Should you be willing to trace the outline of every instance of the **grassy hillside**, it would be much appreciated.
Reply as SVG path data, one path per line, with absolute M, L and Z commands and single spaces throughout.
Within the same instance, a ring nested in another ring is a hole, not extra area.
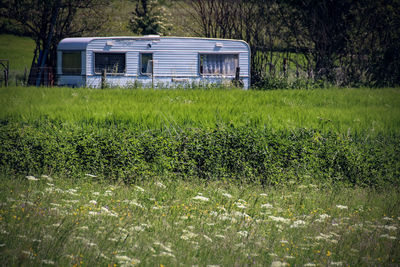
M 34 42 L 31 38 L 25 37 L 21 37 L 12 35 L 4 34 L 0 34 L 0 59 L 6 59 L 10 60 L 10 68 L 12 73 L 19 72 L 23 72 L 25 67 L 29 70 L 31 65 L 34 53 L 35 46 Z

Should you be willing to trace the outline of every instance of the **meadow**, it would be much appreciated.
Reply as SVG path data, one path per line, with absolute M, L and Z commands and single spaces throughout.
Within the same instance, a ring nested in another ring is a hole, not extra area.
M 325 133 L 374 135 L 379 134 L 400 134 L 400 90 L 396 88 L 377 89 L 361 88 L 356 89 L 346 88 L 303 90 L 258 91 L 253 90 L 247 91 L 229 88 L 213 90 L 197 89 L 184 90 L 114 89 L 100 90 L 90 89 L 9 87 L 0 89 L 0 120 L 19 121 L 29 123 L 47 118 L 52 121 L 61 121 L 80 125 L 95 124 L 100 125 L 105 123 L 123 125 L 137 129 L 198 128 L 213 128 L 218 125 L 248 126 L 258 128 L 267 128 L 277 131 L 282 130 L 287 131 L 299 129 L 317 129 Z
M 400 222 L 399 212 L 400 202 L 398 190 L 388 189 L 379 192 L 369 188 L 322 187 L 317 184 L 299 184 L 294 180 L 277 187 L 262 187 L 256 184 L 242 184 L 215 182 L 204 183 L 197 180 L 177 180 L 156 178 L 129 186 L 99 181 L 94 175 L 88 174 L 82 179 L 53 178 L 46 175 L 39 177 L 29 176 L 13 180 L 3 178 L 0 193 L 0 260 L 6 266 L 194 266 L 398 266 L 400 262 L 399 226 Z
M 345 266 L 396 266 L 400 263 L 399 244 L 400 202 L 398 189 L 400 164 L 399 141 L 399 89 L 361 89 L 246 91 L 231 88 L 187 90 L 117 89 L 96 90 L 92 89 L 8 87 L 0 89 L 0 139 L 1 185 L 0 194 L 0 258 L 5 265 L 110 266 Z
M 27 87 L 0 87 L 0 260 L 4 266 L 240 266 L 400 266 L 399 226 L 400 222 L 400 88 L 339 88 L 300 90 L 242 90 L 232 87 L 176 89 L 110 88 L 106 89 Z M 0 55 L 11 57 L 11 68 L 17 76 L 30 64 L 33 42 L 26 38 L 0 34 Z

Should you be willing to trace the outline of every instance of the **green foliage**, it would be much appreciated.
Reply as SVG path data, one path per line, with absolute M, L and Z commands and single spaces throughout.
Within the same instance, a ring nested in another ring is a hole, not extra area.
M 380 136 L 367 140 L 353 136 L 346 136 L 330 133 L 326 134 L 313 130 L 298 129 L 290 132 L 284 131 L 273 132 L 269 129 L 257 129 L 250 127 L 238 127 L 220 125 L 212 129 L 181 129 L 174 132 L 170 129 L 145 131 L 122 127 L 116 124 L 104 122 L 101 126 L 93 127 L 89 126 L 83 127 L 42 120 L 30 125 L 3 121 L 0 134 L 0 139 L 3 145 L 0 150 L 0 162 L 3 172 L 16 175 L 39 174 L 46 173 L 77 177 L 90 173 L 112 180 L 123 180 L 129 183 L 155 176 L 198 177 L 205 180 L 226 179 L 230 180 L 259 181 L 263 184 L 276 184 L 290 177 L 296 177 L 301 180 L 308 175 L 321 182 L 341 182 L 356 185 L 370 185 L 379 186 L 389 183 L 397 186 L 400 169 L 400 145 L 398 136 Z
M 172 27 L 172 25 L 168 24 L 166 20 L 166 8 L 162 5 L 165 5 L 164 1 L 156 0 L 135 0 L 136 4 L 134 11 L 132 13 L 132 17 L 130 21 L 129 27 L 133 33 L 140 35 L 158 34 L 160 35 L 164 34 L 168 34 Z

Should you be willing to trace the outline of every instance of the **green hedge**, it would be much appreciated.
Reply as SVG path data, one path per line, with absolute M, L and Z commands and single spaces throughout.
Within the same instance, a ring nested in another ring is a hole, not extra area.
M 372 139 L 364 136 L 345 136 L 333 133 L 323 134 L 315 130 L 298 129 L 294 131 L 274 131 L 249 127 L 217 126 L 212 129 L 207 128 L 191 129 L 136 130 L 130 126 L 106 125 L 70 125 L 46 120 L 31 124 L 27 124 L 2 121 L 0 128 L 0 157 L 1 171 L 7 175 L 47 174 L 72 177 L 81 177 L 88 173 L 107 179 L 122 179 L 127 182 L 133 182 L 138 179 L 145 179 L 155 176 L 188 177 L 197 177 L 203 179 L 221 179 L 256 180 L 266 184 L 275 184 L 291 179 L 314 179 L 324 182 L 343 182 L 356 185 L 383 185 L 389 183 L 395 186 L 400 185 L 400 136 L 377 136 Z

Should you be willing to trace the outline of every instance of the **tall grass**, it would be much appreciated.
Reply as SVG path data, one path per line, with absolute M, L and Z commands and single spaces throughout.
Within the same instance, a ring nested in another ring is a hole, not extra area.
M 343 134 L 354 134 L 371 135 L 400 133 L 400 88 L 375 90 L 366 88 L 359 89 L 301 90 L 259 91 L 243 91 L 238 89 L 214 90 L 141 90 L 111 89 L 103 90 L 60 88 L 34 88 L 11 87 L 0 89 L 0 120 L 22 121 L 29 123 L 43 119 L 43 118 L 82 125 L 89 124 L 116 124 L 129 125 L 143 129 L 161 129 L 178 127 L 191 128 L 201 127 L 212 128 L 220 124 L 239 126 L 247 126 L 277 130 L 293 130 L 298 128 L 317 129 L 323 132 L 333 132 Z
M 241 184 L 214 182 L 205 184 L 198 181 L 164 180 L 159 178 L 132 186 L 102 183 L 88 178 L 79 180 L 45 177 L 37 178 L 30 176 L 19 180 L 1 179 L 0 196 L 0 260 L 4 266 L 46 266 L 50 265 L 63 266 L 194 266 L 324 266 L 397 266 L 400 262 L 399 228 L 400 224 L 400 202 L 398 189 L 387 189 L 383 193 L 368 189 L 328 188 L 315 184 L 305 184 L 290 183 L 285 186 L 273 188 L 264 188 L 255 184 Z

